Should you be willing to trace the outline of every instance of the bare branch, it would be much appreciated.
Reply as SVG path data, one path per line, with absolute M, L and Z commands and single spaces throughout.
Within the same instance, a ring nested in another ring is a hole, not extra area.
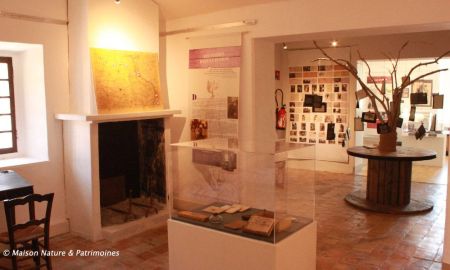
M 372 81 L 375 86 L 376 89 L 382 94 L 383 94 L 380 89 L 377 85 L 374 79 L 371 74 L 371 69 L 368 63 L 365 58 L 362 57 L 359 50 L 357 50 L 359 58 L 363 61 L 368 69 L 368 73 L 369 77 Z
M 397 56 L 395 64 L 393 68 L 394 75 L 395 81 L 395 88 L 399 87 L 398 86 L 397 77 L 397 73 L 398 63 L 400 59 L 401 54 L 404 49 L 409 43 L 409 41 L 406 41 L 399 50 Z
M 395 83 L 395 88 L 394 85 L 394 76 L 395 70 L 394 70 L 390 72 L 391 80 L 391 84 L 392 90 L 396 89 L 397 87 L 397 83 Z M 395 82 L 397 82 L 396 78 L 395 77 Z
M 449 53 L 450 55 L 450 51 L 448 51 L 446 52 L 437 58 L 432 61 L 431 61 L 420 63 L 416 65 L 412 68 L 411 69 L 408 74 L 407 77 L 410 77 L 413 72 L 413 71 L 422 66 L 425 66 L 431 64 L 437 64 L 439 60 L 448 55 Z M 405 83 L 404 81 L 403 83 Z
M 388 110 L 386 106 L 382 100 L 375 94 L 372 91 L 361 79 L 358 75 L 357 69 L 356 68 L 353 64 L 346 60 L 342 59 L 335 59 L 328 54 L 324 49 L 319 46 L 318 45 L 316 41 L 313 41 L 314 44 L 316 48 L 322 52 L 322 53 L 328 60 L 333 62 L 338 65 L 343 67 L 352 74 L 352 75 L 360 84 L 367 95 L 372 101 L 373 107 L 374 105 L 375 112 L 382 123 L 385 123 L 378 108 L 377 101 L 383 106 L 383 109 L 387 114 Z
M 410 80 L 410 84 L 409 82 L 406 86 L 411 85 L 415 82 L 428 76 L 433 74 L 449 70 L 446 68 L 444 69 L 434 70 L 434 71 L 426 73 L 426 74 L 421 75 L 418 77 L 412 80 Z

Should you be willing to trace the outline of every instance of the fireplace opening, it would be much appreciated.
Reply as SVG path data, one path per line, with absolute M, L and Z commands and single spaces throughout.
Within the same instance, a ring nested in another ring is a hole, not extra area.
M 107 226 L 119 224 L 146 217 L 157 213 L 165 207 L 166 197 L 165 163 L 164 144 L 164 119 L 152 119 L 152 120 L 100 123 L 98 132 L 99 136 L 100 201 L 102 226 Z

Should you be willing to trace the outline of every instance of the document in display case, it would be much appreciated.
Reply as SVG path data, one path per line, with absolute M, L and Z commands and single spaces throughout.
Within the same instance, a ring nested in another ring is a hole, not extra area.
M 169 238 L 169 249 L 171 253 L 188 242 L 180 240 L 196 235 L 196 241 L 212 241 L 216 235 L 221 244 L 214 248 L 221 249 L 223 244 L 229 241 L 238 243 L 242 241 L 259 245 L 271 243 L 275 252 L 279 243 L 284 243 L 279 247 L 301 244 L 302 232 L 308 234 L 309 247 L 314 255 L 307 254 L 315 259 L 314 185 L 315 181 L 315 145 L 281 143 L 241 142 L 231 142 L 227 139 L 206 139 L 175 144 L 171 145 L 171 175 Z M 185 267 L 191 263 L 197 267 L 207 267 L 199 262 L 185 262 Z M 191 251 L 196 248 L 184 246 Z

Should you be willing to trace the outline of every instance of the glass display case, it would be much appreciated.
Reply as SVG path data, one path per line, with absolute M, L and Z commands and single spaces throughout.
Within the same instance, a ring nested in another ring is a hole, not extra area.
M 315 146 L 304 144 L 249 142 L 236 141 L 228 139 L 208 139 L 174 144 L 171 145 L 171 157 L 170 218 L 174 220 L 231 234 L 272 243 L 277 243 L 302 229 L 313 222 L 315 205 L 314 185 L 315 181 Z

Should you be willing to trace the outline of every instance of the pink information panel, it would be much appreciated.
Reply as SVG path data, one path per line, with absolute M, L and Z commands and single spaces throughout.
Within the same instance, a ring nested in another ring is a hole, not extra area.
M 229 47 L 209 48 L 197 49 L 193 49 L 189 51 L 189 69 L 215 68 L 231 68 L 240 67 L 240 62 L 241 46 L 233 46 Z

